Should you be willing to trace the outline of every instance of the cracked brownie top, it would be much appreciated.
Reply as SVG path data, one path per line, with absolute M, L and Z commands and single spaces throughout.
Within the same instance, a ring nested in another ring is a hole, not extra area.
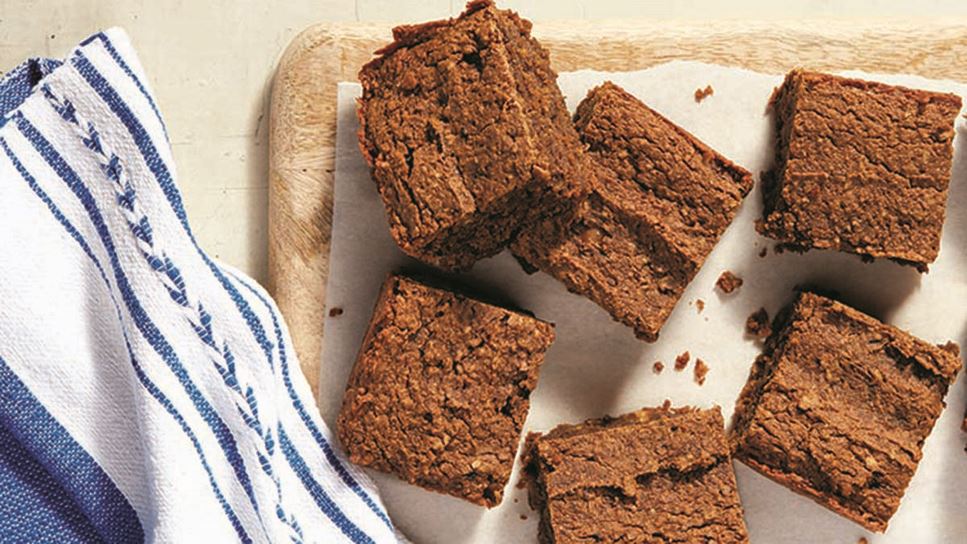
M 936 347 L 833 300 L 806 291 L 777 319 L 763 355 L 757 361 L 737 403 L 731 438 L 737 458 L 758 471 L 871 530 L 884 531 L 894 513 L 922 455 L 922 445 L 944 407 L 943 397 L 961 366 L 954 343 Z
M 395 474 L 410 483 L 491 507 L 499 503 L 516 454 L 520 433 L 529 408 L 529 396 L 537 383 L 539 367 L 554 337 L 552 325 L 533 317 L 420 283 L 404 276 L 392 275 L 385 282 L 348 384 L 338 422 L 339 437 L 352 462 Z
M 938 256 L 953 154 L 954 121 L 961 108 L 961 97 L 799 70 L 791 71 L 773 98 L 777 139 L 775 172 L 764 188 L 765 213 L 757 229 L 793 249 L 835 249 L 874 258 L 889 258 L 924 268 Z

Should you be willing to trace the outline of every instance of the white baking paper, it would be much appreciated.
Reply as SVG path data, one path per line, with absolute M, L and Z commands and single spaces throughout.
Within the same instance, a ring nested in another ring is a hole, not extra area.
M 756 234 L 752 225 L 762 208 L 758 187 L 747 197 L 741 211 L 682 298 L 654 344 L 644 343 L 593 303 L 569 293 L 549 275 L 526 275 L 507 252 L 479 263 L 465 278 L 487 290 L 503 293 L 538 316 L 556 323 L 557 340 L 547 355 L 524 431 L 550 429 L 557 424 L 658 405 L 669 398 L 674 405 L 721 406 L 727 421 L 760 346 L 743 335 L 745 319 L 761 306 L 772 314 L 791 299 L 794 285 L 807 283 L 838 291 L 847 302 L 936 344 L 952 340 L 967 345 L 967 122 L 957 120 L 955 163 L 940 256 L 927 275 L 891 262 L 863 263 L 858 257 L 832 252 L 757 255 L 772 242 Z M 322 362 L 320 403 L 324 419 L 333 426 L 346 382 L 379 289 L 388 271 L 415 265 L 398 250 L 389 235 L 383 208 L 357 145 L 355 107 L 359 85 L 345 82 L 339 86 L 338 133 L 333 233 L 327 304 L 345 310 L 340 316 L 327 318 Z M 773 143 L 766 102 L 783 77 L 690 62 L 677 62 L 638 72 L 609 74 L 589 71 L 561 74 L 559 82 L 572 111 L 589 89 L 608 78 L 756 175 L 770 166 Z M 873 543 L 967 542 L 967 455 L 960 426 L 967 400 L 967 378 L 961 377 L 947 397 L 948 406 L 926 443 L 923 460 L 886 535 L 870 538 Z M 417 543 L 536 543 L 538 515 L 527 508 L 525 491 L 516 488 L 517 468 L 500 507 L 490 510 L 411 486 L 391 476 L 373 472 L 394 522 Z M 855 543 L 867 531 L 735 462 L 749 532 L 753 543 Z M 948 91 L 967 97 L 967 85 L 903 76 L 855 75 L 925 89 Z M 711 370 L 703 387 L 693 381 L 692 364 L 683 372 L 673 371 L 674 356 L 685 351 L 706 361 Z M 723 270 L 732 270 L 746 281 L 738 292 L 723 296 L 713 285 Z M 715 94 L 697 104 L 695 90 L 712 84 Z M 658 376 L 651 369 L 654 361 L 663 361 L 666 369 Z

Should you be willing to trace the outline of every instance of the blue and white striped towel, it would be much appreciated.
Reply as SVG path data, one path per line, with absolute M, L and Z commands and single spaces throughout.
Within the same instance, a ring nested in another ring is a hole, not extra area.
M 276 307 L 260 287 L 237 271 L 213 261 L 196 243 L 185 217 L 165 127 L 126 34 L 116 29 L 89 37 L 64 61 L 33 59 L 0 79 L 0 542 L 387 542 L 399 539 L 368 478 L 343 460 L 317 410 Z

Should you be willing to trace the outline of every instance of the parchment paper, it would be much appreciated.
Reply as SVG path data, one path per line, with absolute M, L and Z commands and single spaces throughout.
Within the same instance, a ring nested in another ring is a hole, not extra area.
M 838 291 L 846 302 L 936 344 L 952 340 L 967 345 L 967 124 L 961 117 L 957 123 L 955 163 L 940 256 L 927 275 L 891 262 L 862 263 L 859 257 L 831 252 L 758 256 L 760 249 L 773 244 L 754 232 L 753 222 L 762 209 L 758 186 L 747 198 L 739 214 L 684 295 L 654 344 L 643 343 L 591 302 L 567 292 L 557 281 L 543 274 L 526 275 L 507 252 L 477 264 L 464 278 L 488 291 L 502 293 L 540 317 L 557 323 L 557 340 L 547 355 L 524 430 L 548 430 L 557 424 L 658 405 L 669 398 L 674 405 L 721 406 L 727 421 L 760 346 L 742 334 L 746 317 L 761 306 L 772 315 L 791 298 L 795 284 L 810 283 Z M 321 376 L 321 407 L 325 421 L 334 426 L 345 384 L 385 274 L 401 267 L 415 268 L 390 239 L 382 205 L 357 146 L 355 106 L 359 85 L 345 82 L 339 88 L 337 155 L 333 235 L 327 303 L 345 312 L 326 321 Z M 676 62 L 640 72 L 608 74 L 588 71 L 561 74 L 559 82 L 572 111 L 592 86 L 609 78 L 756 175 L 769 167 L 772 155 L 771 121 L 766 112 L 767 99 L 783 77 L 690 62 Z M 902 543 L 967 542 L 967 455 L 959 426 L 964 414 L 966 381 L 962 376 L 947 397 L 948 406 L 926 443 L 924 457 L 887 534 L 870 541 Z M 393 520 L 416 543 L 536 543 L 538 515 L 527 508 L 525 491 L 516 488 L 517 467 L 501 506 L 490 510 L 411 486 L 393 477 L 373 472 Z M 752 543 L 854 543 L 867 532 L 859 527 L 734 462 Z M 878 76 L 858 73 L 850 75 L 967 96 L 967 85 L 904 76 Z M 711 370 L 703 387 L 694 383 L 691 364 L 683 373 L 672 370 L 674 357 L 685 350 L 707 362 Z M 725 296 L 713 288 L 716 278 L 728 268 L 746 281 L 738 292 Z M 715 94 L 696 104 L 693 91 L 711 84 Z M 656 376 L 651 367 L 655 361 L 664 361 L 665 371 Z M 704 300 L 704 311 L 698 312 L 697 300 Z

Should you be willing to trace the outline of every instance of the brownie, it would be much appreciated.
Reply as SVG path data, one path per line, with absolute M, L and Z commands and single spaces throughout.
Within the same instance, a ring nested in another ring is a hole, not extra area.
M 921 458 L 923 444 L 945 405 L 943 398 L 961 366 L 954 343 L 938 348 L 836 301 L 810 292 L 803 292 L 777 318 L 763 354 L 756 361 L 736 407 L 730 439 L 735 457 L 755 470 L 872 531 L 885 531 Z
M 592 192 L 577 219 L 565 227 L 550 220 L 521 234 L 511 246 L 517 257 L 563 282 L 570 291 L 586 296 L 609 312 L 614 319 L 632 327 L 638 337 L 654 342 L 662 325 L 732 219 L 753 183 L 749 172 L 732 163 L 610 81 L 592 90 L 578 107 L 574 120 L 582 141 L 588 145 L 596 168 Z
M 725 270 L 720 275 L 716 282 L 716 286 L 725 294 L 730 294 L 739 289 L 744 283 L 743 279 L 729 270 Z
M 561 425 L 544 435 L 530 434 L 525 447 L 525 474 L 531 506 L 540 512 L 539 541 L 543 544 L 561 544 L 595 542 L 650 543 L 711 542 L 723 544 L 749 542 L 720 412 L 716 409 L 664 408 L 644 409 L 615 419 L 607 418 L 574 425 Z
M 339 437 L 352 463 L 394 474 L 412 484 L 490 507 L 499 504 L 517 452 L 521 430 L 529 408 L 529 396 L 537 382 L 539 368 L 554 337 L 552 325 L 523 313 L 495 306 L 398 275 L 391 275 L 383 286 L 349 381 L 337 425 Z
M 799 70 L 791 71 L 773 98 L 777 139 L 775 172 L 764 186 L 764 215 L 757 225 L 759 232 L 794 250 L 829 249 L 853 253 L 869 258 L 887 258 L 914 265 L 922 270 L 938 256 L 951 170 L 954 123 L 961 107 L 961 97 Z
M 748 316 L 745 326 L 745 333 L 751 337 L 758 339 L 764 339 L 770 335 L 772 331 L 770 325 L 769 314 L 765 308 L 760 308 Z
M 466 269 L 479 259 L 498 253 L 520 229 L 532 222 L 554 217 L 566 224 L 588 193 L 592 165 L 573 127 L 546 50 L 530 34 L 531 24 L 511 11 L 497 10 L 490 1 L 475 1 L 457 19 L 394 28 L 394 40 L 358 73 L 363 90 L 358 109 L 361 146 L 386 209 L 391 233 L 402 250 L 422 262 L 444 269 Z

